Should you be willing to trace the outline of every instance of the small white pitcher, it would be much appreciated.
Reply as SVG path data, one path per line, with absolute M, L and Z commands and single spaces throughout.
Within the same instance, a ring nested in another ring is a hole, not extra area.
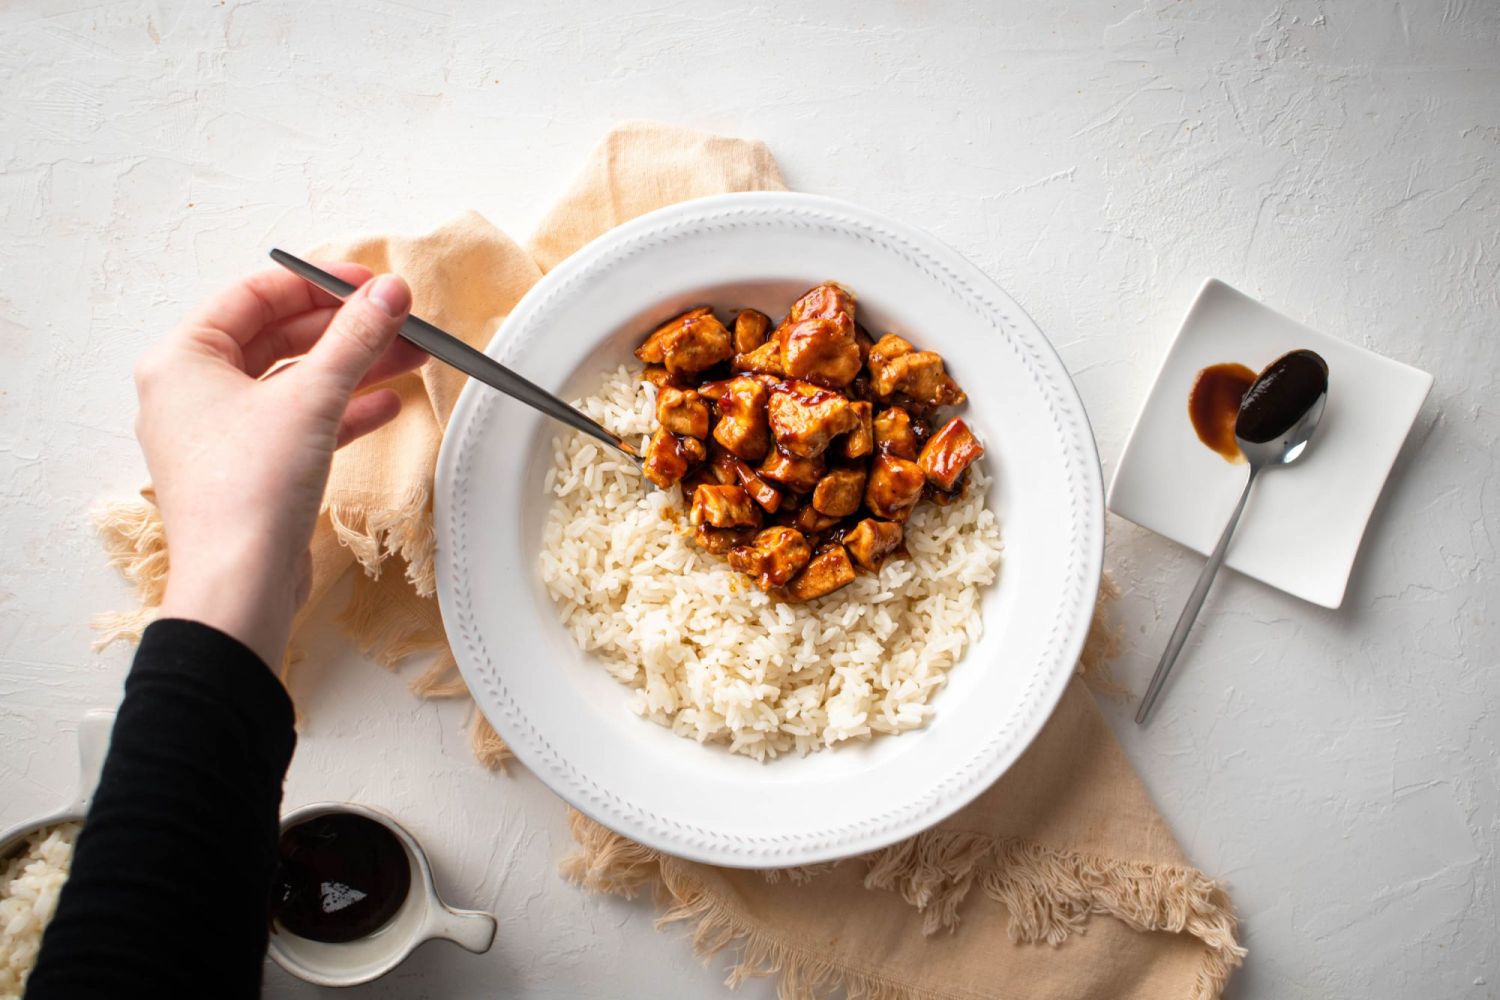
M 420 943 L 436 938 L 448 940 L 473 953 L 482 954 L 490 948 L 498 927 L 494 915 L 485 912 L 453 909 L 443 902 L 436 890 L 428 858 L 417 840 L 390 816 L 378 810 L 353 803 L 318 803 L 297 808 L 282 817 L 281 832 L 302 822 L 331 813 L 346 813 L 366 817 L 387 827 L 403 845 L 411 870 L 410 890 L 401 907 L 384 926 L 364 938 L 342 943 L 316 942 L 293 934 L 274 923 L 269 948 L 270 957 L 293 975 L 321 986 L 353 986 L 373 980 L 396 968 Z

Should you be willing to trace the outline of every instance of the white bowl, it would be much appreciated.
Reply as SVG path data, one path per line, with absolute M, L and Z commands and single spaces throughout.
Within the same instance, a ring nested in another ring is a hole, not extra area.
M 1097 454 L 1083 408 L 1061 360 L 1025 313 L 987 277 L 932 236 L 851 204 L 805 195 L 760 192 L 702 199 L 651 213 L 609 232 L 550 272 L 518 304 L 487 349 L 489 354 L 542 385 L 569 396 L 586 390 L 623 361 L 654 324 L 694 305 L 753 306 L 778 317 L 802 291 L 823 280 L 838 280 L 856 293 L 862 322 L 874 333 L 895 330 L 942 354 L 971 399 L 964 414 L 987 446 L 986 467 L 995 479 L 988 501 L 1001 518 L 1005 549 L 1000 581 L 983 598 L 984 635 L 951 671 L 927 729 L 762 764 L 714 746 L 699 746 L 627 711 L 627 692 L 572 641 L 540 581 L 537 558 L 549 500 L 541 486 L 558 426 L 475 381 L 462 392 L 442 445 L 435 492 L 439 597 L 452 648 L 476 702 L 523 763 L 568 802 L 619 833 L 671 854 L 730 867 L 770 867 L 817 862 L 879 848 L 921 831 L 962 807 L 1005 772 L 1041 729 L 1072 673 L 1091 617 L 1103 555 L 1103 502 Z
M 0 865 L 17 852 L 32 833 L 42 829 L 70 822 L 82 823 L 86 816 L 100 776 L 109 744 L 115 714 L 112 710 L 96 709 L 86 713 L 79 722 L 76 736 L 79 765 L 77 782 L 67 804 L 47 815 L 20 823 L 0 832 Z
M 417 840 L 389 815 L 369 807 L 351 803 L 318 803 L 295 809 L 282 817 L 281 832 L 307 820 L 332 813 L 345 813 L 363 816 L 384 825 L 402 842 L 411 871 L 410 888 L 402 906 L 386 924 L 368 936 L 350 942 L 332 943 L 313 941 L 294 934 L 275 923 L 269 942 L 268 955 L 289 972 L 313 984 L 335 987 L 352 986 L 373 980 L 396 968 L 418 945 L 433 939 L 448 940 L 473 953 L 482 954 L 490 948 L 497 929 L 496 917 L 486 912 L 452 909 L 438 896 L 428 858 Z

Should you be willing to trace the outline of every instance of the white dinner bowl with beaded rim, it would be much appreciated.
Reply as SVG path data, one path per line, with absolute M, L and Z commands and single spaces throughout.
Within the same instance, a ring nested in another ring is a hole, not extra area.
M 929 828 L 969 802 L 1005 772 L 1041 730 L 1072 674 L 1090 622 L 1103 558 L 1103 503 L 1099 463 L 1086 414 L 1062 361 L 1029 317 L 990 279 L 935 237 L 866 209 L 831 199 L 791 193 L 746 193 L 690 201 L 640 217 L 603 235 L 547 274 L 517 305 L 486 349 L 491 356 L 565 398 L 588 391 L 621 362 L 656 324 L 694 305 L 752 306 L 779 317 L 799 294 L 823 280 L 836 280 L 855 292 L 861 321 L 874 335 L 891 330 L 942 356 L 971 399 L 961 412 L 985 444 L 990 507 L 999 516 L 1005 549 L 999 579 L 982 597 L 983 635 L 950 670 L 926 728 L 763 762 L 691 741 L 628 711 L 628 691 L 575 643 L 541 581 L 538 559 L 550 498 L 542 488 L 558 426 L 514 401 L 471 381 L 460 396 L 441 448 L 435 490 L 438 591 L 448 638 L 476 703 L 523 763 L 570 804 L 620 834 L 672 855 L 725 866 L 764 868 L 820 862 L 877 849 Z

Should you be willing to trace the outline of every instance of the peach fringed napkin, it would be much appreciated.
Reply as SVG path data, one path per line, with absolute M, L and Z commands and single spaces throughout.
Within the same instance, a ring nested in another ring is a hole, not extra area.
M 1215 998 L 1242 955 L 1229 902 L 1217 884 L 1189 865 L 1112 737 L 1082 679 L 1076 676 L 1039 740 L 1003 779 L 955 817 L 903 844 L 841 863 L 772 873 L 720 869 L 675 859 L 628 841 L 575 812 L 570 817 L 578 850 L 564 862 L 564 874 L 590 889 L 628 895 L 650 888 L 663 908 L 662 923 L 689 922 L 700 955 L 732 950 L 731 985 L 753 975 L 779 975 L 781 997 L 802 1000 L 843 988 L 851 997 L 904 1000 L 1004 997 L 1133 998 Z M 481 348 L 524 292 L 547 270 L 594 237 L 630 218 L 670 203 L 720 192 L 783 188 L 776 164 L 763 144 L 648 123 L 629 123 L 609 133 L 578 180 L 524 248 L 472 213 L 422 237 L 377 237 L 325 246 L 314 255 L 404 274 L 414 290 L 415 311 Z M 353 563 L 361 567 L 341 623 L 355 645 L 388 667 L 418 653 L 430 660 L 411 686 L 423 697 L 467 697 L 444 637 L 434 595 L 431 486 L 438 445 L 464 377 L 433 363 L 393 383 L 407 403 L 396 422 L 338 454 L 314 543 L 313 609 Z M 147 490 L 147 502 L 106 508 L 99 521 L 112 560 L 140 590 L 141 610 L 100 620 L 106 639 L 137 637 L 159 603 L 168 568 L 164 538 Z M 477 712 L 472 727 L 475 756 L 494 769 L 507 757 L 502 741 Z M 1112 637 L 1097 619 L 1080 670 L 1095 674 L 1109 656 Z

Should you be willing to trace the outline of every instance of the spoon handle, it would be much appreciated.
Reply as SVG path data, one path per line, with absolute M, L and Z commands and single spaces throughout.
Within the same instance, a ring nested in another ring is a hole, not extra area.
M 1177 659 L 1223 560 L 1254 483 L 1262 467 L 1252 465 L 1244 489 L 1233 513 L 1207 563 L 1203 568 L 1172 633 L 1159 663 L 1143 697 L 1135 717 L 1135 722 L 1140 725 L 1146 721 Z

